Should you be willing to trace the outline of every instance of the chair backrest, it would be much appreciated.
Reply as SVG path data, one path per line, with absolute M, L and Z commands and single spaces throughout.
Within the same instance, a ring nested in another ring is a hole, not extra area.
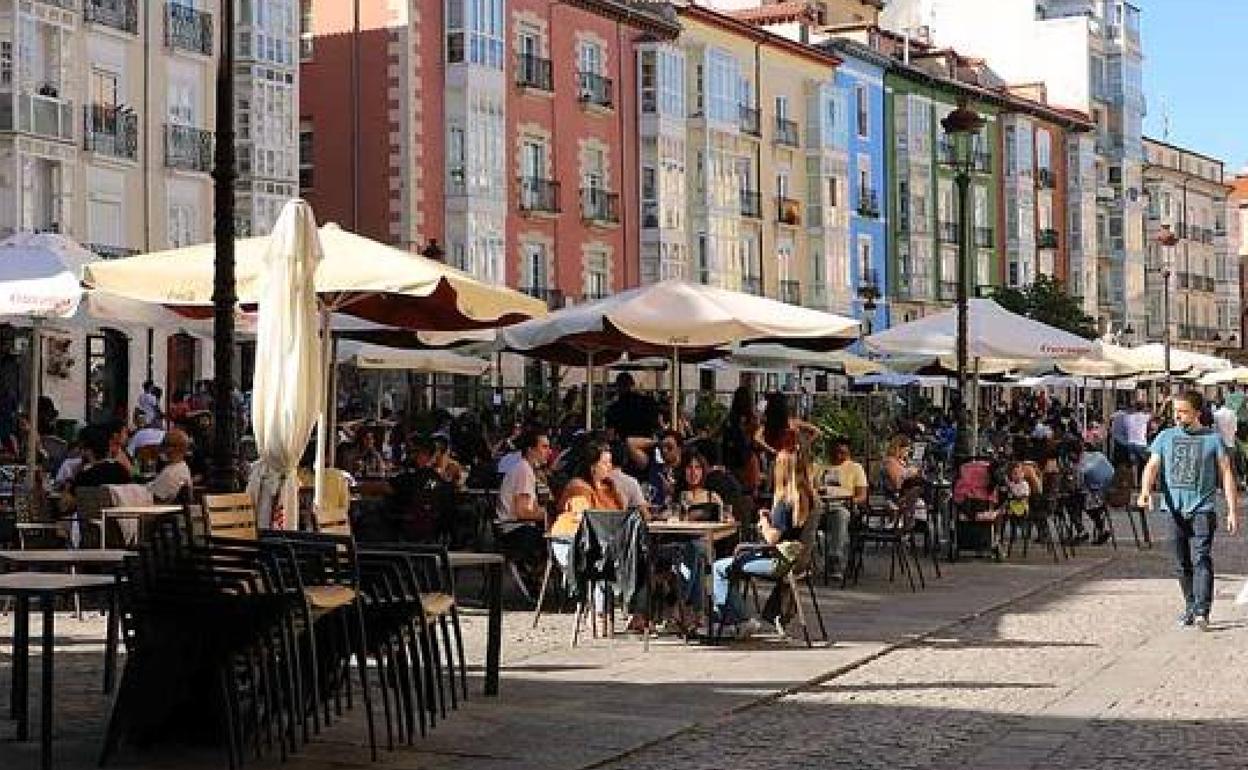
M 209 534 L 214 537 L 222 537 L 242 539 L 258 539 L 257 517 L 252 499 L 246 492 L 233 494 L 215 494 L 205 495 L 203 501 L 204 514 L 208 524 Z
M 47 458 L 45 467 L 50 471 L 53 471 L 60 466 L 68 452 L 68 442 L 57 436 L 45 435 L 40 437 L 41 446 Z
M 801 548 L 799 554 L 792 567 L 793 572 L 797 575 L 802 575 L 806 573 L 809 567 L 815 548 L 816 541 L 825 507 L 816 503 L 812 508 L 802 529 L 800 537 Z
M 112 499 L 108 490 L 102 486 L 87 486 L 74 489 L 74 500 L 79 516 L 84 519 L 91 519 L 98 518 L 101 508 L 112 505 Z
M 350 488 L 347 474 L 340 469 L 327 468 L 324 473 L 324 504 L 318 509 L 314 508 L 315 525 L 318 532 L 342 535 L 351 535 L 349 512 L 350 502 Z

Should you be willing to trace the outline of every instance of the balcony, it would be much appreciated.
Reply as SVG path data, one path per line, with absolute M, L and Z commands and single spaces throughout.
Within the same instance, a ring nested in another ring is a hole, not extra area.
M 520 287 L 519 291 L 524 294 L 536 298 L 545 302 L 550 310 L 555 310 L 564 307 L 566 303 L 566 298 L 562 290 L 549 288 L 544 286 L 531 286 L 527 287 Z
M 67 10 L 74 11 L 78 10 L 78 0 L 40 0 L 42 3 Z
M 761 113 L 759 109 L 749 107 L 745 105 L 739 105 L 739 129 L 742 133 L 756 137 L 761 137 Z
M 761 193 L 750 191 L 740 191 L 740 212 L 742 216 L 754 219 L 762 219 L 762 208 Z
M 860 216 L 871 218 L 880 218 L 880 208 L 876 191 L 868 187 L 863 187 L 859 189 L 857 212 Z
M 165 17 L 165 44 L 171 48 L 207 56 L 213 54 L 213 16 L 208 12 L 173 3 L 167 3 Z
M 975 227 L 975 247 L 983 249 L 990 249 L 994 247 L 994 230 L 990 227 Z
M 938 238 L 941 243 L 950 244 L 958 244 L 959 240 L 959 226 L 957 222 L 945 221 L 940 221 L 938 227 Z
M 790 304 L 800 305 L 802 296 L 801 291 L 801 281 L 784 279 L 779 281 L 779 292 L 778 297 L 780 301 Z
M 781 224 L 792 226 L 798 226 L 802 223 L 801 212 L 801 205 L 799 201 L 785 197 L 777 197 L 777 222 Z
M 525 54 L 517 55 L 516 64 L 516 84 L 521 87 L 549 92 L 553 92 L 553 68 L 551 60 Z
M 754 275 L 746 275 L 741 278 L 741 292 L 757 296 L 762 296 L 762 280 L 760 276 Z
M 895 283 L 896 287 L 895 294 L 898 299 L 905 300 L 927 300 L 931 298 L 931 289 L 930 280 L 926 274 L 916 274 L 910 269 L 902 267 L 904 274 L 898 277 Z
M 1036 173 L 1036 186 L 1041 189 L 1056 189 L 1056 175 L 1051 169 L 1045 168 L 1039 168 Z
M 138 138 L 138 118 L 135 114 L 110 105 L 88 105 L 84 109 L 84 149 L 117 158 L 132 160 L 137 160 Z
M 518 179 L 519 195 L 518 206 L 520 211 L 526 213 L 540 213 L 555 214 L 560 212 L 560 185 L 557 181 L 539 178 L 523 178 Z
M 132 34 L 138 34 L 138 19 L 137 0 L 85 0 L 83 11 L 85 21 L 95 23 Z
M 58 98 L 53 89 L 45 88 L 46 94 L 18 93 L 16 97 L 16 116 L 10 110 L 13 103 L 7 98 L 0 98 L 0 131 L 17 131 L 49 139 L 63 141 L 73 141 L 74 107 L 69 101 Z
M 581 204 L 582 218 L 588 222 L 607 224 L 617 224 L 619 220 L 618 206 L 619 202 L 619 194 L 609 192 L 597 187 L 581 188 Z
M 95 243 L 82 243 L 84 247 L 102 259 L 118 259 L 133 256 L 140 252 L 138 249 Z
M 1052 228 L 1041 228 L 1037 234 L 1037 248 L 1042 249 L 1054 249 L 1058 248 L 1059 239 L 1057 231 Z
M 166 123 L 164 132 L 165 164 L 168 168 L 207 173 L 211 170 L 213 158 L 213 132 L 188 126 Z
M 797 122 L 783 118 L 777 117 L 775 129 L 775 143 L 795 148 L 800 146 L 800 142 Z
M 593 72 L 578 72 L 578 100 L 584 104 L 594 107 L 610 110 L 613 106 L 613 83 L 611 79 Z

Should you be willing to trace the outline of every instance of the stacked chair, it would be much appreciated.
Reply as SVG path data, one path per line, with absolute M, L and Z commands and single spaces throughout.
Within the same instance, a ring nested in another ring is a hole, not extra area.
M 249 755 L 260 757 L 277 751 L 283 760 L 358 704 L 364 710 L 372 759 L 378 757 L 374 702 L 380 693 L 387 749 L 425 734 L 467 695 L 466 665 L 449 555 L 442 547 L 393 544 L 357 549 L 346 515 L 324 510 L 313 533 L 260 530 L 247 495 L 207 495 L 201 508 L 159 519 L 149 541 L 124 566 L 120 594 L 123 635 L 129 652 L 99 758 L 103 765 L 123 742 L 137 746 L 169 737 L 194 739 L 225 746 L 231 769 L 241 766 Z

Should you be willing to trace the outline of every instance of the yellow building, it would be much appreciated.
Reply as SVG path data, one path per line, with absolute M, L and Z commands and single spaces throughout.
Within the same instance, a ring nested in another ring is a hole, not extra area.
M 847 118 L 845 98 L 834 87 L 835 66 L 840 62 L 834 56 L 764 31 L 745 22 L 696 4 L 675 7 L 683 31 L 675 42 L 646 44 L 639 53 L 640 79 L 643 281 L 677 276 L 820 308 L 848 309 L 847 216 L 844 194 L 846 155 L 835 140 Z

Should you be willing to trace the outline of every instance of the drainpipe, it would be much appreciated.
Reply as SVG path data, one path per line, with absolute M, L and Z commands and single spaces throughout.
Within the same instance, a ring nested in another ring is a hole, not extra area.
M 760 212 L 763 216 L 761 221 L 766 222 L 765 207 L 762 203 L 762 181 L 761 176 L 762 140 L 761 136 L 764 121 L 761 108 L 761 44 L 756 39 L 754 49 L 755 99 L 754 107 L 759 113 L 759 131 L 760 135 L 755 152 L 755 167 L 758 178 L 758 192 L 760 199 Z M 762 227 L 760 231 L 758 262 L 758 271 L 759 291 L 765 296 L 765 281 L 763 251 L 763 244 L 766 228 Z M 773 249 L 775 245 L 773 237 Z
M 352 231 L 359 232 L 359 225 L 360 133 L 360 97 L 359 92 L 360 76 L 360 0 L 353 0 L 353 18 L 351 60 L 351 123 L 352 127 L 351 158 L 351 191 Z

